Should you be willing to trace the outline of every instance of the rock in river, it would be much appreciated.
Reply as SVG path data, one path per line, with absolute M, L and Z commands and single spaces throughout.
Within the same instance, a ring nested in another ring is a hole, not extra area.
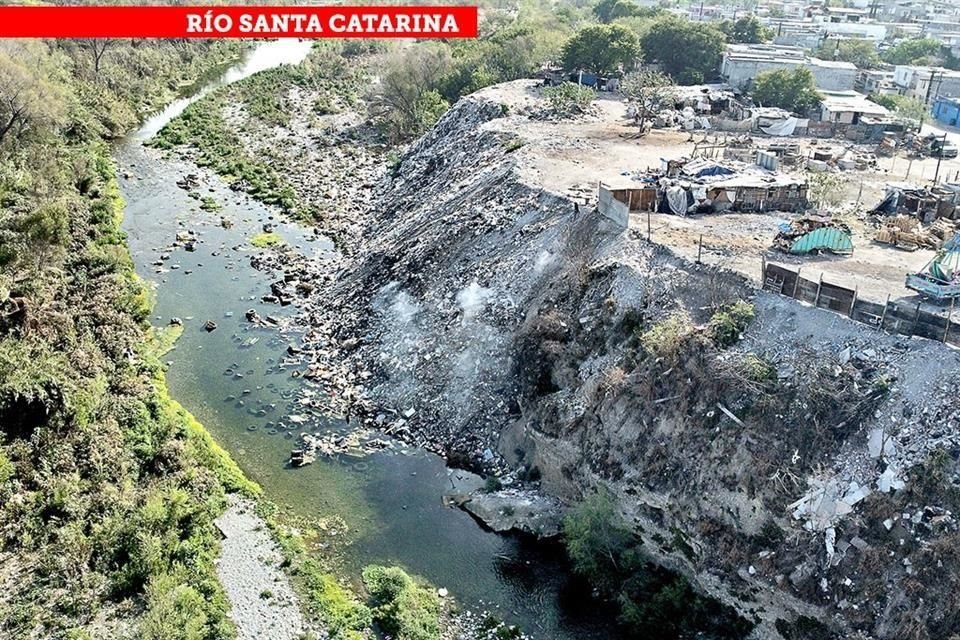
M 508 489 L 491 493 L 474 492 L 462 505 L 465 510 L 495 532 L 517 531 L 541 538 L 551 538 L 559 535 L 562 521 L 562 508 L 558 501 L 535 492 L 515 489 Z

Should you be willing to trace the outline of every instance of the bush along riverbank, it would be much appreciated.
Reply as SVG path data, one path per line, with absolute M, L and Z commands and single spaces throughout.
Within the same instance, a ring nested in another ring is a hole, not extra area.
M 166 125 L 148 144 L 159 149 L 184 149 L 197 165 L 211 169 L 232 183 L 233 188 L 247 193 L 264 203 L 276 206 L 289 216 L 304 221 L 316 221 L 320 213 L 313 203 L 299 195 L 287 178 L 286 167 L 279 155 L 282 151 L 276 148 L 275 132 L 291 126 L 296 112 L 305 109 L 305 117 L 327 115 L 340 112 L 355 104 L 365 76 L 364 65 L 347 65 L 341 55 L 338 43 L 316 43 L 307 60 L 297 65 L 285 65 L 263 71 L 214 92 L 190 106 L 178 117 Z M 244 145 L 244 129 L 265 128 L 270 144 L 268 148 L 252 150 Z
M 11 96 L 0 109 L 0 120 L 9 124 L 0 136 L 0 546 L 0 634 L 8 637 L 225 638 L 233 636 L 224 595 L 213 570 L 218 538 L 212 519 L 223 509 L 225 491 L 257 492 L 196 422 L 167 395 L 155 349 L 145 337 L 151 294 L 136 276 L 119 225 L 123 208 L 106 139 L 119 136 L 185 85 L 240 53 L 237 45 L 104 42 L 7 42 L 0 44 L 0 78 Z

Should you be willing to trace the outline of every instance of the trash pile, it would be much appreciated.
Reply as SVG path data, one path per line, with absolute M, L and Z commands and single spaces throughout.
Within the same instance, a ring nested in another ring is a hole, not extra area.
M 358 429 L 345 433 L 330 432 L 326 433 L 302 433 L 297 446 L 291 452 L 290 462 L 292 466 L 303 466 L 314 462 L 319 455 L 330 457 L 345 455 L 356 457 L 362 457 L 392 447 L 393 443 L 386 439 L 378 437 L 374 432 L 368 429 Z
M 938 219 L 956 220 L 960 215 L 960 188 L 954 185 L 919 186 L 903 183 L 889 183 L 883 200 L 874 207 L 869 213 L 876 216 L 891 216 L 901 214 L 912 216 L 925 223 L 930 223 Z
M 822 251 L 839 254 L 852 254 L 853 248 L 850 228 L 845 224 L 839 222 L 828 216 L 809 215 L 797 219 L 788 224 L 784 224 L 774 239 L 772 247 L 785 252 L 795 254 L 803 254 L 818 253 Z
M 875 170 L 877 166 L 877 153 L 863 150 L 851 145 L 838 151 L 831 148 L 814 150 L 811 157 L 807 159 L 807 168 L 815 172 L 863 170 Z

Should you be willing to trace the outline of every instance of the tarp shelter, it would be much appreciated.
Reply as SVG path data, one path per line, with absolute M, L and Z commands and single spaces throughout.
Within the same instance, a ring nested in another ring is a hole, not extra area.
M 835 253 L 853 253 L 853 243 L 849 233 L 836 227 L 822 227 L 797 238 L 790 247 L 790 252 L 796 254 L 805 254 L 823 250 Z

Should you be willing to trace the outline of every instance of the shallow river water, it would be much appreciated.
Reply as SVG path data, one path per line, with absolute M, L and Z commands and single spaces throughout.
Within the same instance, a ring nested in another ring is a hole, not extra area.
M 221 180 L 142 144 L 193 101 L 214 89 L 272 66 L 301 61 L 309 50 L 309 42 L 286 41 L 261 44 L 241 62 L 191 96 L 176 101 L 115 148 L 126 205 L 124 226 L 139 274 L 156 287 L 155 325 L 164 326 L 175 316 L 182 319 L 186 328 L 175 349 L 164 358 L 170 361 L 167 377 L 171 393 L 203 423 L 272 500 L 307 516 L 341 515 L 349 525 L 352 544 L 345 548 L 347 569 L 356 575 L 361 566 L 371 563 L 398 564 L 448 590 L 469 610 L 490 610 L 537 638 L 562 640 L 614 638 L 609 612 L 599 611 L 569 574 L 561 551 L 483 530 L 466 512 L 442 506 L 441 495 L 450 490 L 458 473 L 447 469 L 439 457 L 414 449 L 398 449 L 356 461 L 320 459 L 310 466 L 294 470 L 285 465 L 294 441 L 290 431 L 275 429 L 289 413 L 303 413 L 289 404 L 300 381 L 278 364 L 296 334 L 250 326 L 243 314 L 254 307 L 262 315 L 287 316 L 297 310 L 259 302 L 273 278 L 250 267 L 251 239 L 270 220 L 287 242 L 323 261 L 333 245 L 311 231 L 279 218 L 276 211 L 228 189 Z M 223 209 L 209 213 L 174 183 L 188 173 L 200 175 L 200 194 L 214 198 Z M 178 231 L 190 229 L 199 237 L 195 252 L 170 248 Z M 342 429 L 342 420 L 317 420 L 311 430 Z M 208 319 L 219 325 L 210 333 L 202 327 Z M 221 215 L 234 223 L 228 230 L 220 225 Z

